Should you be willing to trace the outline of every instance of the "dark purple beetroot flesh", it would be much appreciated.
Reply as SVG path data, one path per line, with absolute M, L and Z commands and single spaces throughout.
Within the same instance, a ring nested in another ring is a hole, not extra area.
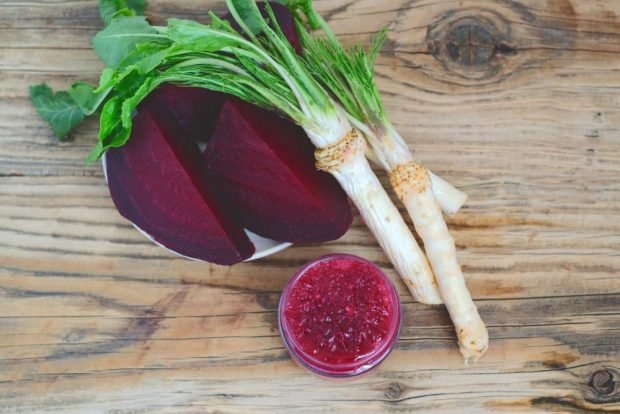
M 296 30 L 294 18 L 293 16 L 286 6 L 276 2 L 268 2 L 272 9 L 277 22 L 283 34 L 298 54 L 302 54 L 302 47 Z M 231 22 L 232 27 L 238 31 L 242 31 L 230 13 L 225 14 L 222 19 Z M 258 2 L 257 4 L 263 17 L 268 18 L 268 15 L 265 9 L 265 2 Z
M 235 223 L 217 193 L 207 179 L 204 163 L 198 145 L 186 136 L 176 135 L 166 126 L 167 122 L 163 122 L 158 110 L 148 99 L 140 108 L 134 122 L 131 138 L 125 146 L 109 150 L 106 155 L 108 180 L 112 197 L 120 213 L 164 246 L 180 254 L 218 264 L 229 265 L 242 261 L 252 256 L 254 247 L 241 226 Z
M 184 136 L 196 141 L 207 142 L 213 133 L 218 116 L 224 101 L 225 95 L 202 88 L 186 87 L 169 84 L 162 84 L 149 97 L 149 103 L 160 112 L 164 111 L 170 114 L 168 127 L 174 130 L 174 134 Z
M 233 98 L 226 101 L 221 111 L 217 126 L 204 155 L 209 174 L 209 179 L 216 183 L 232 209 L 236 210 L 239 222 L 247 229 L 259 235 L 276 240 L 300 243 L 318 243 L 339 238 L 346 232 L 352 221 L 351 211 L 346 195 L 334 178 L 328 174 L 317 170 L 314 164 L 314 148 L 303 130 L 291 122 L 273 113 Z

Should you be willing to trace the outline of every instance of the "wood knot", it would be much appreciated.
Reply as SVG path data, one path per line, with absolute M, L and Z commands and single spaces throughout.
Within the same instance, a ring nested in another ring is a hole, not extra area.
M 384 394 L 387 399 L 392 400 L 397 400 L 402 394 L 406 388 L 404 385 L 398 382 L 393 382 L 389 384 L 385 390 Z
M 620 388 L 619 384 L 620 372 L 616 367 L 610 366 L 600 366 L 588 376 L 589 380 L 583 387 L 583 394 L 586 401 L 596 404 L 601 404 L 616 403 L 620 402 Z
M 357 154 L 363 154 L 365 151 L 365 141 L 357 130 L 351 130 L 338 141 L 326 147 L 317 149 L 315 152 L 316 166 L 317 169 L 328 172 L 332 172 L 338 170 L 345 163 L 347 158 Z
M 616 382 L 613 373 L 608 370 L 599 370 L 593 374 L 590 381 L 588 385 L 596 392 L 602 395 L 609 395 L 613 393 L 616 387 Z
M 445 41 L 448 55 L 452 60 L 464 66 L 480 66 L 488 63 L 494 54 L 495 48 L 495 41 L 487 29 L 472 22 L 467 22 L 453 27 L 448 34 Z
M 502 63 L 499 57 L 517 54 L 516 47 L 510 46 L 510 29 L 509 22 L 501 16 L 482 9 L 478 14 L 476 10 L 470 10 L 455 13 L 450 13 L 429 27 L 427 35 L 427 42 L 430 52 L 449 70 L 463 77 L 477 79 L 487 78 L 501 72 Z

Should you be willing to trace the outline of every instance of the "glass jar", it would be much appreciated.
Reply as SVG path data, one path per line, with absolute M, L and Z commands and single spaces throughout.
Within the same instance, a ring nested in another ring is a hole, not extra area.
M 280 299 L 278 317 L 280 332 L 286 348 L 294 360 L 303 367 L 320 376 L 332 378 L 351 378 L 366 373 L 380 364 L 392 351 L 399 336 L 401 324 L 401 309 L 399 297 L 392 283 L 382 270 L 372 263 L 357 256 L 345 254 L 332 254 L 312 261 L 301 267 L 289 281 Z

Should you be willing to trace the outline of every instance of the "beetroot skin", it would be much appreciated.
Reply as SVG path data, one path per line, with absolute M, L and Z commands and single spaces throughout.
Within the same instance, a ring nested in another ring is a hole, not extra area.
M 231 98 L 226 101 L 220 114 L 217 126 L 204 155 L 210 180 L 216 184 L 227 200 L 229 208 L 236 211 L 239 222 L 246 228 L 259 235 L 276 240 L 300 243 L 318 243 L 339 238 L 346 232 L 352 221 L 351 211 L 346 195 L 332 176 L 316 169 L 314 163 L 314 148 L 307 136 L 301 128 L 274 113 L 259 108 L 236 99 Z
M 163 113 L 148 99 L 140 106 L 139 113 L 135 118 L 131 138 L 125 146 L 108 150 L 106 157 L 109 188 L 115 204 L 121 214 L 153 237 L 158 242 L 168 248 L 183 255 L 223 265 L 229 265 L 248 259 L 254 252 L 254 247 L 241 226 L 234 222 L 211 183 L 207 181 L 205 168 L 198 145 L 188 137 L 172 132 L 162 118 L 171 117 L 170 113 Z

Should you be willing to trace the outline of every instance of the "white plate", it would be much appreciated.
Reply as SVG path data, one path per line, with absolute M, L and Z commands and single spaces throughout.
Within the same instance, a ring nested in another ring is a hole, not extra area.
M 247 230 L 244 230 L 255 247 L 255 252 L 253 256 L 245 260 L 246 262 L 255 260 L 266 257 L 281 251 L 291 246 L 292 243 L 276 241 L 259 236 Z M 152 242 L 174 254 L 191 260 L 201 261 L 203 260 L 192 257 L 186 256 L 164 246 L 158 242 L 149 234 L 130 221 L 133 226 L 143 235 Z M 107 171 L 106 156 L 104 154 L 101 160 L 106 183 L 108 182 Z

